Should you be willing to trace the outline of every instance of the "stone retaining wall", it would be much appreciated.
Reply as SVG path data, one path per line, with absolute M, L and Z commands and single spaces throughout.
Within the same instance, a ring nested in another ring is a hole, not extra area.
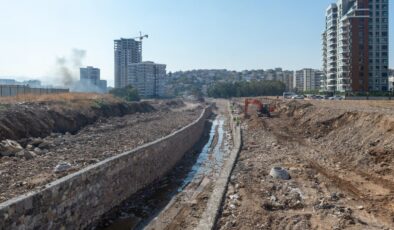
M 183 156 L 201 137 L 206 119 L 211 113 L 211 108 L 207 107 L 196 121 L 170 135 L 135 149 L 107 159 L 96 164 L 62 178 L 47 185 L 42 190 L 26 194 L 0 204 L 0 230 L 19 229 L 81 229 L 96 221 L 105 213 L 139 190 L 167 174 Z

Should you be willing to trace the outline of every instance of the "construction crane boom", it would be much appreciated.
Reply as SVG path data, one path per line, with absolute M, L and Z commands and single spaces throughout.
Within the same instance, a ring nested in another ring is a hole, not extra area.
M 140 36 L 132 38 L 135 39 L 139 39 L 142 43 L 142 41 L 144 38 L 148 38 L 149 36 L 147 34 L 143 35 L 142 34 L 140 31 Z

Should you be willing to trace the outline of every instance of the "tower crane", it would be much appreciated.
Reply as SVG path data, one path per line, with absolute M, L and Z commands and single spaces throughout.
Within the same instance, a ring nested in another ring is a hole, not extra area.
M 139 39 L 140 41 L 141 43 L 144 38 L 148 38 L 149 36 L 147 34 L 143 35 L 142 34 L 140 30 L 140 36 L 132 38 L 135 39 Z

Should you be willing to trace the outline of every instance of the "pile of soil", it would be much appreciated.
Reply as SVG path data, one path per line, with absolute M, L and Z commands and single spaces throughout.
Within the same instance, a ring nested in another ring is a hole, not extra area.
M 387 175 L 391 177 L 394 169 L 393 161 L 394 157 L 394 118 L 393 114 L 382 113 L 377 110 L 377 112 L 352 110 L 348 108 L 347 110 L 321 108 L 308 103 L 293 102 L 284 104 L 281 108 L 282 114 L 288 116 L 291 121 L 291 126 L 295 127 L 299 130 L 298 134 L 314 143 L 330 146 L 330 157 L 335 157 L 335 163 L 339 163 L 347 167 L 355 168 L 368 174 L 386 179 L 394 179 L 384 177 Z
M 100 99 L 87 101 L 74 101 L 64 102 L 58 101 L 36 102 L 31 102 L 12 104 L 3 104 L 0 111 L 0 141 L 7 139 L 18 140 L 30 137 L 44 137 L 54 133 L 67 133 L 65 132 L 75 133 L 83 127 L 96 122 L 99 118 L 110 117 L 123 116 L 127 114 L 150 112 L 155 110 L 153 106 L 146 102 L 127 103 L 123 101 L 113 100 L 108 100 L 104 98 Z

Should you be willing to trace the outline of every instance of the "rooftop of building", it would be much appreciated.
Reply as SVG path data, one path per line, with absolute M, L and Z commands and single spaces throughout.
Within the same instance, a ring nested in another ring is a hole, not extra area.
M 113 41 L 117 42 L 124 41 L 128 41 L 141 42 L 133 38 L 121 38 L 120 39 L 116 39 Z
M 156 63 L 152 61 L 142 61 L 144 62 L 135 63 L 131 63 L 127 65 L 164 65 L 166 64 L 162 64 Z
M 333 3 L 329 4 L 329 5 L 326 10 L 326 12 L 327 12 L 332 9 L 338 8 L 336 3 Z

